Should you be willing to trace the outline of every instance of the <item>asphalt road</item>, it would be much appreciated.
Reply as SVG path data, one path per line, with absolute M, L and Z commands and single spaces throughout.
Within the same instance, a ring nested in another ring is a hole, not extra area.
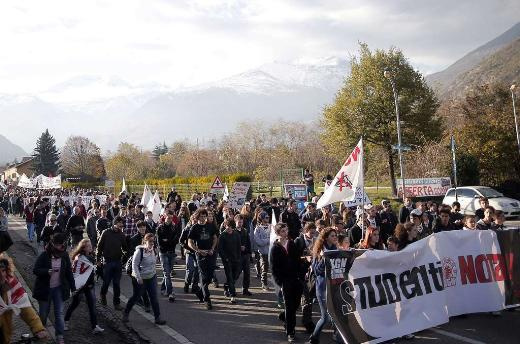
M 265 292 L 261 290 L 259 281 L 255 278 L 256 274 L 252 269 L 252 297 L 239 297 L 237 304 L 231 305 L 223 295 L 223 289 L 211 288 L 214 309 L 208 312 L 203 304 L 199 304 L 193 295 L 183 293 L 184 264 L 179 260 L 175 268 L 174 284 L 177 300 L 170 304 L 166 298 L 160 297 L 161 314 L 167 322 L 166 326 L 157 326 L 153 324 L 153 317 L 146 313 L 137 305 L 131 313 L 129 327 L 137 332 L 139 336 L 153 343 L 213 344 L 220 343 L 252 344 L 261 343 L 269 344 L 286 342 L 282 326 L 277 317 L 279 310 L 276 305 L 276 298 L 273 292 Z M 475 314 L 462 318 L 452 319 L 448 324 L 416 333 L 415 339 L 407 340 L 402 339 L 397 341 L 413 344 L 418 343 L 432 343 L 436 344 L 453 343 L 465 343 L 476 344 L 489 343 L 516 344 L 520 343 L 520 312 L 503 311 L 501 316 L 497 317 L 486 314 Z M 25 235 L 25 224 L 22 219 L 10 217 L 10 229 L 21 237 Z M 122 281 L 123 300 L 131 296 L 131 287 L 130 278 L 124 275 Z M 302 343 L 306 341 L 308 336 L 302 327 L 297 327 L 297 342 Z M 331 329 L 327 328 L 321 338 L 321 343 L 333 343 Z M 217 271 L 218 278 L 221 283 L 225 281 L 223 269 Z M 314 321 L 319 319 L 319 307 L 314 305 Z M 116 320 L 120 313 L 112 311 L 110 297 L 107 312 L 115 314 Z M 110 339 L 100 341 L 99 336 L 93 342 L 114 342 Z M 19 269 L 31 269 L 31 266 L 20 266 Z M 25 260 L 14 263 L 28 265 Z M 124 343 L 119 337 L 117 342 Z M 237 291 L 242 291 L 239 284 Z M 117 330 L 117 325 L 111 327 Z M 300 316 L 297 321 L 300 325 Z

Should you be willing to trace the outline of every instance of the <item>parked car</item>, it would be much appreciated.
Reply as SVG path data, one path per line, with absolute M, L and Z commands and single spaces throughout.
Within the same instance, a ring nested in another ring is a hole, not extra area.
M 520 216 L 520 201 L 506 197 L 501 193 L 489 187 L 481 186 L 466 186 L 456 188 L 458 202 L 461 204 L 461 213 L 468 215 L 474 215 L 476 210 L 480 208 L 479 199 L 482 196 L 486 197 L 489 201 L 489 205 L 493 207 L 497 210 L 503 211 L 507 219 L 508 218 Z M 447 191 L 442 203 L 450 205 L 456 200 L 455 193 L 455 188 L 451 188 Z

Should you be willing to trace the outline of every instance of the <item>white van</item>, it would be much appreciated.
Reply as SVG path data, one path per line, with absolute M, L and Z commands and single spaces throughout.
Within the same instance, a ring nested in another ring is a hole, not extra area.
M 507 197 L 492 188 L 483 186 L 465 186 L 456 188 L 459 203 L 461 204 L 461 213 L 467 215 L 474 215 L 476 210 L 480 208 L 479 199 L 482 196 L 486 197 L 489 201 L 489 205 L 493 207 L 497 210 L 503 211 L 506 218 L 508 218 L 520 216 L 520 201 Z M 450 188 L 446 193 L 442 203 L 451 206 L 456 199 L 455 196 L 455 188 Z

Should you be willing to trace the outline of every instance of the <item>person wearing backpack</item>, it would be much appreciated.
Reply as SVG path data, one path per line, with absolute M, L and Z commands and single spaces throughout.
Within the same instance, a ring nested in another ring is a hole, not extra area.
M 138 221 L 137 224 L 138 231 L 135 235 L 130 238 L 128 255 L 129 257 L 125 267 L 125 269 L 128 275 L 131 275 L 132 271 L 132 263 L 133 255 L 137 247 L 142 244 L 147 228 L 145 221 Z M 137 300 L 137 303 L 143 307 L 146 313 L 150 313 L 150 302 L 148 297 L 146 293 L 144 293 L 141 298 Z M 139 286 L 136 279 L 132 277 L 131 279 L 134 292 L 139 288 Z
M 131 272 L 132 277 L 136 279 L 138 286 L 129 300 L 123 313 L 122 323 L 129 323 L 129 314 L 135 303 L 141 298 L 144 293 L 147 293 L 152 307 L 155 319 L 155 324 L 160 325 L 164 325 L 166 321 L 161 319 L 157 293 L 157 282 L 156 265 L 157 261 L 155 249 L 154 250 L 155 236 L 151 233 L 147 233 L 144 237 L 142 244 L 137 247 L 132 257 Z

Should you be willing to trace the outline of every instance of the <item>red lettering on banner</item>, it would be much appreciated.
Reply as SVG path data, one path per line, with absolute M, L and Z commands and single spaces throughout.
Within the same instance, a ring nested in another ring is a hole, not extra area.
M 431 186 L 428 186 L 428 190 L 427 188 L 428 195 L 433 195 L 434 194 L 433 190 Z
M 505 261 L 503 256 L 499 254 L 488 254 L 487 257 L 488 261 L 492 264 L 492 269 L 494 273 L 494 281 L 504 281 L 506 278 L 506 270 Z
M 460 274 L 462 284 L 464 285 L 468 283 L 473 284 L 477 283 L 477 279 L 476 277 L 474 264 L 472 255 L 468 255 L 467 257 L 461 256 L 458 257 Z
M 417 194 L 417 196 L 423 196 L 422 192 L 422 188 L 420 186 L 417 191 L 418 191 Z
M 80 270 L 80 274 L 81 274 L 85 273 L 88 269 L 89 268 L 86 264 L 82 263 L 81 262 Z
M 475 269 L 476 273 L 479 283 L 488 283 L 493 281 L 492 273 L 490 264 L 488 263 L 486 255 L 480 254 L 475 259 Z M 487 271 L 487 275 L 484 270 L 485 268 Z
M 345 163 L 344 167 L 345 166 L 349 166 L 352 161 L 353 158 L 354 162 L 357 162 L 358 158 L 358 154 L 360 154 L 360 149 L 357 145 L 354 150 Z

